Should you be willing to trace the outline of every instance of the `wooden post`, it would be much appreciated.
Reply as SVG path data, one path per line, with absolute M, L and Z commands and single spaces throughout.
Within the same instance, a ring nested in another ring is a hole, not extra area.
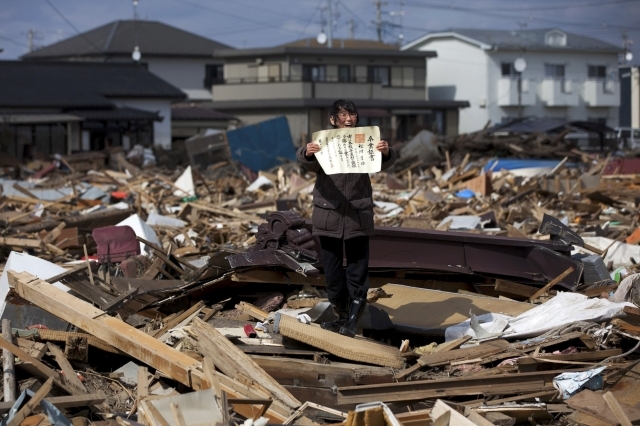
M 5 349 L 3 352 L 3 377 L 4 401 L 16 401 L 16 388 L 15 365 L 15 357 L 11 352 Z M 2 334 L 5 339 L 11 342 L 12 341 L 11 324 L 10 319 L 2 319 Z

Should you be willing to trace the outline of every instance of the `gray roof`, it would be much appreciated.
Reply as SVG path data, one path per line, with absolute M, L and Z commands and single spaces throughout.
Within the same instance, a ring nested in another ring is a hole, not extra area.
M 215 49 L 232 49 L 232 47 L 160 22 L 153 21 L 129 20 L 119 20 L 93 29 L 24 55 L 22 60 L 66 58 L 81 56 L 112 56 L 125 55 L 130 56 L 136 45 L 136 39 L 144 60 L 144 56 L 169 56 L 210 57 Z
M 40 62 L 0 61 L 0 108 L 11 108 L 24 107 L 73 109 L 78 108 L 112 108 L 113 104 L 108 98 L 147 98 L 178 100 L 186 98 L 183 92 L 148 71 L 144 67 L 132 64 L 73 62 Z
M 620 52 L 622 48 L 604 41 L 591 37 L 566 32 L 556 28 L 517 30 L 496 30 L 454 28 L 444 31 L 432 32 L 408 44 L 413 44 L 436 34 L 447 33 L 455 33 L 492 47 L 500 49 L 518 49 L 547 50 L 570 50 Z M 545 34 L 555 30 L 566 34 L 566 46 L 550 46 L 545 43 Z
M 355 56 L 395 58 L 414 58 L 437 57 L 436 51 L 402 51 L 397 48 L 392 49 L 379 47 L 373 48 L 369 46 L 366 48 L 341 48 L 339 44 L 330 49 L 326 47 L 301 47 L 294 44 L 292 45 L 283 45 L 274 47 L 245 49 L 219 50 L 212 55 L 217 58 L 250 58 L 272 56 L 301 55 L 336 56 L 342 56 L 353 57 Z

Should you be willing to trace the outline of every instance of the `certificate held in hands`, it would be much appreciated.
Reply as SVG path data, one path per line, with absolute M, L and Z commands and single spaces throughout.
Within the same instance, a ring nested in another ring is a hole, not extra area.
M 373 173 L 381 171 L 382 154 L 374 147 L 380 140 L 380 129 L 376 126 L 347 128 L 325 130 L 313 133 L 312 141 L 320 145 L 320 151 L 314 155 L 327 175 L 341 173 Z

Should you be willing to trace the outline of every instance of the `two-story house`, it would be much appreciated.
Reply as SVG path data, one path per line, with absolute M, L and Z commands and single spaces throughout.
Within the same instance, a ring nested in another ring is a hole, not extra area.
M 137 46 L 140 55 L 139 63 L 144 66 L 152 73 L 183 91 L 191 102 L 211 100 L 211 82 L 222 78 L 222 61 L 213 59 L 213 51 L 219 49 L 232 49 L 232 47 L 160 22 L 139 20 L 120 20 L 109 23 L 26 54 L 21 59 L 28 61 L 79 61 L 102 62 L 134 62 L 133 53 Z
M 569 33 L 556 29 L 545 29 L 510 31 L 505 30 L 453 29 L 448 31 L 429 33 L 402 47 L 402 51 L 436 51 L 437 58 L 429 60 L 429 73 L 427 79 L 429 99 L 442 101 L 468 100 L 471 106 L 460 113 L 460 132 L 480 131 L 489 121 L 493 125 L 519 117 L 533 116 L 597 122 L 613 127 L 617 126 L 620 95 L 617 71 L 619 54 L 622 49 L 598 39 Z M 515 63 L 520 57 L 519 65 L 526 65 L 521 73 Z
M 65 154 L 74 152 L 100 150 L 108 146 L 121 146 L 127 150 L 137 144 L 160 146 L 167 149 L 171 147 L 171 104 L 185 99 L 184 93 L 142 67 L 131 64 L 116 63 L 58 62 L 37 63 L 20 61 L 0 61 L 0 157 L 5 153 L 21 158 L 45 159 L 52 154 Z
M 424 50 L 400 51 L 397 46 L 364 40 L 334 40 L 332 49 L 313 40 L 302 40 L 272 48 L 221 50 L 214 51 L 214 58 L 224 62 L 223 79 L 213 81 L 211 108 L 237 116 L 244 124 L 251 124 L 282 115 L 287 117 L 294 141 L 300 144 L 307 142 L 313 132 L 329 127 L 328 111 L 333 101 L 340 98 L 353 100 L 359 109 L 360 125 L 379 125 L 384 137 L 390 140 L 405 140 L 420 127 L 427 127 L 440 134 L 458 134 L 458 110 L 469 105 L 465 100 L 431 100 L 426 89 L 427 71 L 425 58 L 434 58 L 436 53 Z

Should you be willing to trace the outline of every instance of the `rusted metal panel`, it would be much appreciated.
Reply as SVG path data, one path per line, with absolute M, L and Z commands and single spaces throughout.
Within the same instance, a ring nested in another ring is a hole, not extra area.
M 574 272 L 561 281 L 560 285 L 570 289 L 575 289 L 579 282 L 583 267 L 581 263 L 569 258 L 573 246 L 557 241 L 544 241 L 466 233 L 460 233 L 404 228 L 376 227 L 376 234 L 370 239 L 370 260 L 369 265 L 372 270 L 392 269 L 444 271 L 467 274 L 477 274 L 500 278 L 518 278 L 527 282 L 545 284 L 570 267 L 574 267 Z

